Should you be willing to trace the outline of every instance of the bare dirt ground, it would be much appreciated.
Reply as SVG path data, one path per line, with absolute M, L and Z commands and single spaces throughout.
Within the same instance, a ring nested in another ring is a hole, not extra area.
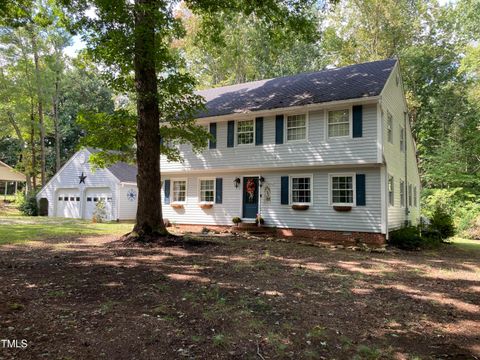
M 125 245 L 108 236 L 37 241 L 23 245 L 5 245 L 0 247 L 0 339 L 26 339 L 29 345 L 24 349 L 0 348 L 0 359 L 277 359 L 480 359 L 480 252 L 466 252 L 451 246 L 434 252 L 414 253 L 396 251 L 379 254 L 330 249 L 287 243 L 214 235 L 204 238 L 212 243 L 162 247 Z

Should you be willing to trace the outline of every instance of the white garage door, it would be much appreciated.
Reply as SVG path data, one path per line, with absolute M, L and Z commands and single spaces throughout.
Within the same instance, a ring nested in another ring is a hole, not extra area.
M 106 188 L 91 188 L 86 190 L 85 197 L 85 219 L 92 219 L 97 205 L 100 200 L 103 200 L 105 204 L 106 214 L 107 217 L 106 220 L 113 220 L 112 207 L 112 193 L 110 189 Z
M 56 205 L 57 203 L 56 210 L 57 208 L 56 216 L 60 217 L 69 218 L 80 218 L 80 198 L 79 191 L 74 189 L 61 189 L 57 192 Z

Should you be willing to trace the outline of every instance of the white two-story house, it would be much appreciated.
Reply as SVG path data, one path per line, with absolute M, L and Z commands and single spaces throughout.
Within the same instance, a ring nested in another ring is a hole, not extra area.
M 338 239 L 382 240 L 390 230 L 401 227 L 407 222 L 416 223 L 419 217 L 419 199 L 420 183 L 413 140 L 407 116 L 407 108 L 398 61 L 391 59 L 328 70 L 199 91 L 206 101 L 206 111 L 198 116 L 198 124 L 208 126 L 214 139 L 202 154 L 194 154 L 189 146 L 180 146 L 184 162 L 161 161 L 163 182 L 162 195 L 165 217 L 179 224 L 231 225 L 233 217 L 238 216 L 245 222 L 254 221 L 258 213 L 265 221 L 265 226 L 276 226 L 285 235 L 308 235 L 319 238 Z
M 257 216 L 262 216 L 266 226 L 276 227 L 281 235 L 308 236 L 319 239 L 381 242 L 386 239 L 388 232 L 409 222 L 415 224 L 418 220 L 420 183 L 413 138 L 407 116 L 407 109 L 399 66 L 396 60 L 390 59 L 344 67 L 199 91 L 206 101 L 206 110 L 197 117 L 198 124 L 208 127 L 213 139 L 201 154 L 194 153 L 189 145 L 180 145 L 183 162 L 169 162 L 163 157 L 161 161 L 163 215 L 173 223 L 190 225 L 231 226 L 233 217 L 239 217 L 245 222 L 254 222 Z M 85 149 L 78 152 L 39 194 L 48 205 L 48 215 L 84 217 L 91 216 L 94 199 L 108 199 L 111 219 L 133 218 L 136 207 L 136 185 L 132 169 L 122 165 L 118 172 L 107 170 L 91 174 L 87 160 L 90 150 Z

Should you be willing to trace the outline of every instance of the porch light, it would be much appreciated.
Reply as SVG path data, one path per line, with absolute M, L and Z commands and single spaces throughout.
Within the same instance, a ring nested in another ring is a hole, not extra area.
M 240 177 L 239 179 L 238 177 L 233 180 L 233 181 L 235 188 L 238 188 L 240 184 L 240 180 L 241 182 Z

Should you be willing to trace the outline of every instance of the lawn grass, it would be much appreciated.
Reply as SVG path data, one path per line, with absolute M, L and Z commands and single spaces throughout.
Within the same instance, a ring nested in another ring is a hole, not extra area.
M 50 238 L 55 238 L 70 237 L 92 235 L 120 235 L 129 232 L 132 228 L 132 224 L 126 223 L 97 223 L 95 224 L 90 221 L 71 219 L 44 217 L 6 216 L 0 216 L 0 245 L 24 243 L 30 241 L 42 240 Z
M 480 240 L 474 240 L 458 237 L 454 237 L 450 239 L 453 245 L 457 248 L 464 251 L 480 251 Z

